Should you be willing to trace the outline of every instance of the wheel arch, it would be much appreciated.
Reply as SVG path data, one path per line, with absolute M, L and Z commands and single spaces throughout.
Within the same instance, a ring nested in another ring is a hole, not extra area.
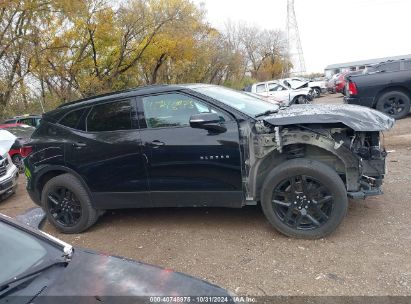
M 394 86 L 389 86 L 382 89 L 377 93 L 375 98 L 373 108 L 376 108 L 377 104 L 379 100 L 382 95 L 388 92 L 395 91 L 399 91 L 405 94 L 411 99 L 411 91 L 407 87 L 400 85 L 392 85 Z
M 307 96 L 304 94 L 298 94 L 300 95 L 296 95 L 292 100 L 290 104 L 290 105 L 295 104 L 299 97 L 303 97 L 307 99 Z
M 39 172 L 37 177 L 34 183 L 35 188 L 38 193 L 40 199 L 41 201 L 41 194 L 45 184 L 51 179 L 55 177 L 60 175 L 69 173 L 76 177 L 81 183 L 86 190 L 90 198 L 92 197 L 91 192 L 83 178 L 77 173 L 73 170 L 67 167 L 63 166 L 46 166 L 48 167 L 44 169 Z
M 252 194 L 259 201 L 262 185 L 267 175 L 278 165 L 287 160 L 295 158 L 306 158 L 320 161 L 333 168 L 340 176 L 346 186 L 347 191 L 357 191 L 359 186 L 358 182 L 359 172 L 359 160 L 352 154 L 350 150 L 341 145 L 339 146 L 333 141 L 325 139 L 322 141 L 315 136 L 310 140 L 303 135 L 300 137 L 291 137 L 283 146 L 282 152 L 275 149 L 262 158 L 256 160 L 254 168 L 250 175 L 253 184 L 250 188 L 254 190 Z M 292 150 L 304 149 L 304 154 L 295 154 Z

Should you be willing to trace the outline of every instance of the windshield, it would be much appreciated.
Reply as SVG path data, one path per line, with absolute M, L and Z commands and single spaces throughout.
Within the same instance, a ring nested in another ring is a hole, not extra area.
M 33 236 L 9 225 L 3 222 L 0 222 L 0 285 L 5 282 L 49 260 L 48 256 L 49 252 L 52 248 Z M 55 253 L 58 253 L 57 248 Z
M 22 125 L 23 126 L 19 126 L 9 127 L 5 129 L 14 135 L 19 138 L 30 138 L 35 129 L 35 128 L 30 126 Z
M 271 111 L 278 111 L 279 106 L 268 102 L 256 97 L 250 95 L 245 93 L 222 87 L 216 86 L 204 86 L 206 87 L 193 88 L 193 90 L 217 100 L 248 115 L 249 116 L 253 117 L 264 112 Z

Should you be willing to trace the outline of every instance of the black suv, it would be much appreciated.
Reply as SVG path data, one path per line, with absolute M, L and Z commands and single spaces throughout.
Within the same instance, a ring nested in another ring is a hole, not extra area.
M 354 104 L 375 108 L 380 111 L 387 114 L 396 119 L 404 118 L 410 112 L 411 98 L 411 59 L 407 60 L 400 60 L 384 62 L 369 68 L 363 74 L 351 75 L 347 77 L 346 87 L 347 97 L 345 97 L 345 103 Z
M 392 128 L 393 120 L 380 112 L 356 106 L 304 105 L 282 108 L 246 94 L 214 85 L 193 84 L 189 85 L 152 86 L 95 97 L 66 104 L 44 115 L 40 125 L 34 133 L 29 144 L 32 152 L 25 160 L 28 191 L 33 201 L 46 211 L 49 221 L 62 231 L 68 233 L 79 233 L 93 225 L 104 210 L 117 208 L 211 206 L 238 208 L 260 202 L 264 213 L 273 226 L 288 236 L 311 238 L 323 237 L 335 230 L 342 220 L 347 210 L 347 197 L 358 198 L 379 194 L 385 170 L 385 150 L 380 145 L 380 131 Z

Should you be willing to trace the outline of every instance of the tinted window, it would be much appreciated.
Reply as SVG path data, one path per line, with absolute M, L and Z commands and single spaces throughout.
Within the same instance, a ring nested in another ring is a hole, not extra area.
M 257 93 L 261 93 L 266 91 L 265 84 L 260 84 L 262 85 L 257 85 L 256 87 L 256 91 Z
M 246 114 L 253 117 L 258 114 L 268 111 L 277 111 L 279 108 L 279 106 L 273 104 L 262 100 L 262 99 L 251 96 L 245 93 L 222 87 L 218 86 L 213 86 L 209 85 L 195 88 L 193 90 L 217 100 L 224 104 L 225 104 Z
M 23 124 L 32 125 L 30 126 L 35 126 L 35 123 L 34 123 L 32 118 L 25 118 L 23 119 L 19 119 L 19 121 L 18 122 Z
M 404 62 L 404 69 L 406 70 L 410 70 L 411 68 L 411 60 L 408 60 Z
M 190 117 L 195 114 L 212 112 L 217 113 L 220 117 L 221 121 L 225 121 L 229 119 L 229 117 L 219 111 L 213 109 L 206 104 L 188 96 L 181 94 L 171 93 L 173 94 L 167 94 L 143 97 L 142 99 L 146 123 L 148 128 L 173 127 L 180 127 L 189 126 Z
M 77 110 L 70 112 L 63 117 L 60 121 L 59 123 L 62 125 L 75 129 L 78 128 L 79 123 L 82 116 L 85 110 L 86 109 L 79 109 L 81 110 Z
M 105 131 L 126 130 L 132 128 L 132 119 L 131 121 L 132 108 L 129 100 L 122 101 L 109 103 L 93 106 L 93 107 L 87 118 L 87 131 L 93 132 L 100 131 Z

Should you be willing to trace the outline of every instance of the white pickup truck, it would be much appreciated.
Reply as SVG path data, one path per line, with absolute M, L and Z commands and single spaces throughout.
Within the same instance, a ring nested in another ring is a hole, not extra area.
M 264 97 L 272 97 L 276 99 L 281 105 L 288 106 L 292 104 L 301 104 L 310 103 L 313 99 L 313 90 L 309 88 L 294 89 L 287 87 L 283 84 L 278 81 L 273 80 L 273 81 L 262 82 L 254 84 L 244 88 L 244 91 L 254 93 Z
M 278 80 L 278 81 L 292 89 L 298 89 L 302 88 L 307 87 L 311 88 L 313 91 L 313 97 L 316 98 L 320 96 L 322 92 L 326 92 L 327 90 L 327 84 L 325 80 L 323 81 L 311 81 L 303 78 L 297 77 L 294 77 L 290 78 L 282 79 Z

